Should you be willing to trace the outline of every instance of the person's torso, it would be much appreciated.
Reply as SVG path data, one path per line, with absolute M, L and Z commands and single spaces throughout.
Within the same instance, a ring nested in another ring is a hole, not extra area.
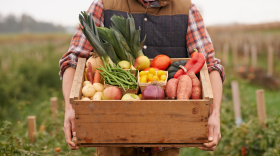
M 187 58 L 188 54 L 186 44 L 186 37 L 188 25 L 188 15 L 191 3 L 190 0 L 173 0 L 165 1 L 161 0 L 151 3 L 146 9 L 141 3 L 136 0 L 103 0 L 104 8 L 104 27 L 109 27 L 113 24 L 110 19 L 114 14 L 120 16 L 127 18 L 127 13 L 131 13 L 135 21 L 135 25 L 137 30 L 141 27 L 141 42 L 146 34 L 146 39 L 143 48 L 143 54 L 150 58 L 153 58 L 159 54 L 164 54 L 172 58 Z

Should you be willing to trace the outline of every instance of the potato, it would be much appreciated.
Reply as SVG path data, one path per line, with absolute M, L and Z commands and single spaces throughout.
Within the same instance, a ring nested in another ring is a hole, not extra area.
M 93 96 L 93 100 L 101 100 L 101 96 L 97 94 Z
M 81 101 L 82 100 L 84 101 L 91 100 L 87 97 L 82 97 Z
M 104 86 L 100 83 L 94 83 L 93 85 L 95 90 L 98 92 L 103 92 L 104 88 Z
M 192 82 L 192 92 L 191 99 L 201 99 L 201 84 L 199 80 L 196 76 L 194 72 L 191 72 L 187 75 L 191 78 Z
M 83 87 L 89 84 L 91 85 L 93 84 L 89 81 L 84 81 L 83 83 Z
M 88 97 L 92 97 L 95 93 L 96 92 L 93 86 L 94 85 L 88 85 L 90 84 L 87 85 L 82 88 L 82 92 L 83 96 Z
M 102 97 L 103 92 L 96 92 L 95 95 L 100 95 Z
M 191 78 L 187 75 L 182 75 L 184 76 L 181 76 L 178 83 L 177 96 L 177 100 L 186 100 L 190 99 L 192 92 L 192 82 Z
M 168 82 L 167 82 L 165 91 L 168 98 L 173 99 L 175 99 L 177 96 L 177 89 L 179 80 L 175 78 L 170 79 Z

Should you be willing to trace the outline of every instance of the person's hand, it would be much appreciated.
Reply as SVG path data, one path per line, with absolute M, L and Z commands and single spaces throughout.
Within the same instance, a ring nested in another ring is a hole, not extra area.
M 66 110 L 65 111 L 64 127 L 64 131 L 66 139 L 66 141 L 68 145 L 71 150 L 75 150 L 79 148 L 74 144 L 76 143 L 72 142 L 71 133 L 74 136 L 76 136 L 75 125 L 75 119 L 74 121 L 75 116 L 75 112 L 73 108 L 71 107 L 70 109 Z
M 207 143 L 204 143 L 204 146 L 206 147 L 199 147 L 199 149 L 207 151 L 214 151 L 218 143 L 221 138 L 220 127 L 220 113 L 218 112 L 212 112 L 209 117 L 208 124 L 208 140 L 211 142 Z

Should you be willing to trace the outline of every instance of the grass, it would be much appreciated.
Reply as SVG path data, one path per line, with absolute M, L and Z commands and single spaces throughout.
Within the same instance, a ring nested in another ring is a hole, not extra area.
M 68 50 L 70 41 L 72 36 L 60 34 L 43 34 L 39 35 L 0 36 L 0 82 L 0 97 L 1 101 L 0 110 L 0 121 L 9 120 L 12 124 L 12 134 L 21 139 L 26 146 L 25 151 L 33 151 L 42 155 L 57 154 L 54 151 L 56 147 L 61 147 L 60 155 L 86 155 L 95 153 L 95 148 L 82 148 L 77 151 L 70 151 L 68 148 L 64 138 L 63 128 L 64 112 L 64 105 L 61 87 L 61 82 L 58 74 L 59 70 L 59 66 L 58 62 L 63 54 Z M 255 92 L 258 89 L 265 89 L 265 95 L 266 109 L 268 120 L 274 120 L 280 113 L 280 100 L 279 91 L 274 91 L 268 90 L 258 85 L 251 84 L 249 80 L 245 80 L 238 77 L 234 69 L 226 66 L 226 80 L 224 83 L 223 100 L 221 110 L 221 129 L 223 137 L 219 144 L 215 153 L 202 151 L 196 148 L 182 148 L 179 156 L 192 155 L 218 155 L 231 144 L 229 141 L 236 142 L 237 151 L 231 150 L 232 153 L 240 152 L 240 148 L 237 144 L 241 146 L 243 142 L 237 142 L 235 138 L 232 141 L 230 135 L 241 135 L 240 130 L 234 124 L 234 118 L 231 87 L 231 81 L 235 80 L 239 82 L 241 102 L 242 117 L 245 123 L 257 123 L 256 95 Z M 27 129 L 27 116 L 32 116 L 36 116 L 38 135 L 36 140 L 36 144 L 32 145 L 28 144 Z M 50 97 L 58 97 L 59 109 L 57 120 L 52 120 L 51 116 L 50 101 Z M 266 56 L 264 52 L 259 58 L 259 66 L 265 69 Z M 250 127 L 246 130 L 255 132 L 258 128 L 254 127 L 253 131 Z M 275 72 L 280 74 L 280 69 L 277 65 Z M 46 126 L 46 130 L 40 131 L 42 125 Z M 0 136 L 0 142 L 5 140 L 5 136 Z M 280 61 L 276 57 L 275 62 Z M 4 124 L 1 121 L 0 127 Z

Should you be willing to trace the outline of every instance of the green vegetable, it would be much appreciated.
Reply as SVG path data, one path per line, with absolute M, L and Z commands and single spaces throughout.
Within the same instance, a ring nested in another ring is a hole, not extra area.
M 140 39 L 141 29 L 137 30 L 135 29 L 135 25 L 134 18 L 128 14 L 127 13 L 128 18 L 126 19 L 123 17 L 119 17 L 121 16 L 114 15 L 111 17 L 111 21 L 113 22 L 112 28 L 118 32 L 122 34 L 122 35 L 126 40 L 131 50 L 132 55 L 136 58 L 141 55 L 144 55 L 142 51 L 142 50 L 146 36 L 145 36 L 143 41 L 140 44 Z
M 171 63 L 170 67 L 167 69 L 168 73 L 168 80 L 174 77 L 175 74 L 180 68 L 181 70 L 180 65 L 184 66 L 187 62 L 184 60 L 178 60 L 180 61 L 175 61 Z
M 135 89 L 138 87 L 137 78 L 132 73 L 131 75 L 131 70 L 127 71 L 123 69 L 118 65 L 113 64 L 115 65 L 106 64 L 106 63 L 102 57 L 103 64 L 104 62 L 104 66 L 96 69 L 102 71 L 102 74 L 100 71 L 100 74 L 104 80 L 106 84 L 122 87 L 125 92 L 128 89 Z
M 117 31 L 112 28 L 109 29 L 104 27 L 98 27 L 97 29 L 101 39 L 105 41 L 106 42 L 110 43 L 113 47 L 115 52 L 119 59 L 119 60 L 123 60 L 130 61 L 130 58 L 132 58 L 132 60 L 135 60 L 134 56 L 131 53 L 130 47 L 128 46 L 126 41 L 122 35 Z
M 103 57 L 106 63 L 112 64 L 117 62 L 113 62 L 112 60 L 106 51 L 105 52 L 104 45 L 101 43 L 94 20 L 92 16 L 93 15 L 87 15 L 85 11 L 79 15 L 79 19 L 82 26 L 81 29 L 83 33 L 95 51 L 99 56 L 100 58 Z M 110 45 L 106 45 L 105 49 L 110 49 Z M 112 56 L 112 57 L 114 56 L 113 51 L 110 51 Z M 112 58 L 116 61 L 118 59 Z

